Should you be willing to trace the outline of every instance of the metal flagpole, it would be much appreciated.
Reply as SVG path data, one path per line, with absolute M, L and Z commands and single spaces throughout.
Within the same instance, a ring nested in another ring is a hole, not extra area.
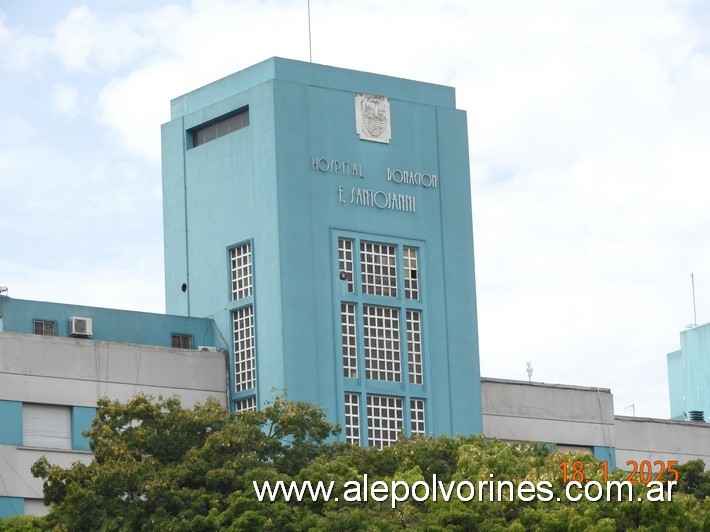
M 311 23 L 310 4 L 310 0 L 307 1 L 308 11 L 308 26 L 309 48 L 309 61 L 312 62 L 312 53 L 311 32 Z

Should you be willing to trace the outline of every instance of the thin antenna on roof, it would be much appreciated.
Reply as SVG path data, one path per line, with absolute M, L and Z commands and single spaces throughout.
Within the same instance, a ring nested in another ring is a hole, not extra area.
M 312 53 L 311 32 L 311 23 L 310 4 L 310 0 L 307 1 L 308 11 L 308 26 L 309 48 L 309 61 L 313 63 L 312 57 Z
M 695 294 L 694 279 L 694 275 L 692 271 L 690 275 L 691 277 L 691 284 L 692 288 L 693 304 L 694 320 L 693 322 L 694 326 L 697 326 L 696 302 Z

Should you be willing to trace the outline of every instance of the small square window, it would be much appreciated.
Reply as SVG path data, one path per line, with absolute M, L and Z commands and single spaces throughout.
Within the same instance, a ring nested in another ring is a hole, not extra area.
M 40 335 L 51 336 L 56 336 L 56 329 L 55 322 L 51 321 L 43 320 L 34 320 L 34 334 Z
M 172 333 L 172 340 L 171 344 L 172 348 L 183 349 L 192 349 L 192 336 L 190 335 Z

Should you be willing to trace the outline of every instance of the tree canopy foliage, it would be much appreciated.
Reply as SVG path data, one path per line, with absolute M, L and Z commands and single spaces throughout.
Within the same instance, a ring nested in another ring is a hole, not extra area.
M 692 465 L 681 493 L 674 493 L 672 501 L 654 502 L 635 500 L 649 489 L 636 483 L 632 502 L 569 501 L 565 494 L 560 463 L 582 461 L 587 479 L 602 481 L 602 469 L 592 455 L 557 454 L 544 445 L 508 444 L 478 436 L 404 439 L 385 449 L 372 449 L 331 442 L 339 428 L 326 422 L 322 411 L 309 404 L 277 398 L 263 410 L 233 415 L 213 401 L 184 410 L 177 398 L 159 399 L 139 395 L 126 404 L 104 399 L 99 402 L 97 414 L 89 433 L 95 458 L 89 466 L 77 462 L 69 468 L 56 467 L 43 458 L 33 465 L 33 474 L 44 479 L 44 499 L 52 507 L 48 516 L 25 523 L 27 531 L 37 527 L 71 530 L 394 530 L 402 528 L 436 530 L 628 530 L 701 530 L 710 528 L 710 499 L 705 491 L 710 480 L 701 463 Z M 515 483 L 547 481 L 555 495 L 548 500 L 489 500 L 488 495 L 465 502 L 456 497 L 407 501 L 345 500 L 347 482 L 364 481 L 366 474 L 371 485 L 375 481 L 431 484 L 434 479 L 442 483 L 505 480 Z M 279 481 L 335 482 L 331 499 L 258 501 L 256 486 Z M 618 471 L 610 473 L 610 479 L 625 480 L 628 474 Z

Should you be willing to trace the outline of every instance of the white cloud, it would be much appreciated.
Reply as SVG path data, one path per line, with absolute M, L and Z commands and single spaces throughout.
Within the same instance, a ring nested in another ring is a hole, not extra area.
M 77 89 L 74 86 L 66 84 L 56 84 L 52 90 L 50 97 L 51 104 L 57 113 L 70 117 L 74 117 L 79 111 L 78 98 L 79 94 Z
M 14 69 L 27 71 L 38 67 L 41 61 L 49 42 L 46 38 L 32 35 L 23 32 L 7 24 L 7 15 L 0 10 L 0 65 Z

